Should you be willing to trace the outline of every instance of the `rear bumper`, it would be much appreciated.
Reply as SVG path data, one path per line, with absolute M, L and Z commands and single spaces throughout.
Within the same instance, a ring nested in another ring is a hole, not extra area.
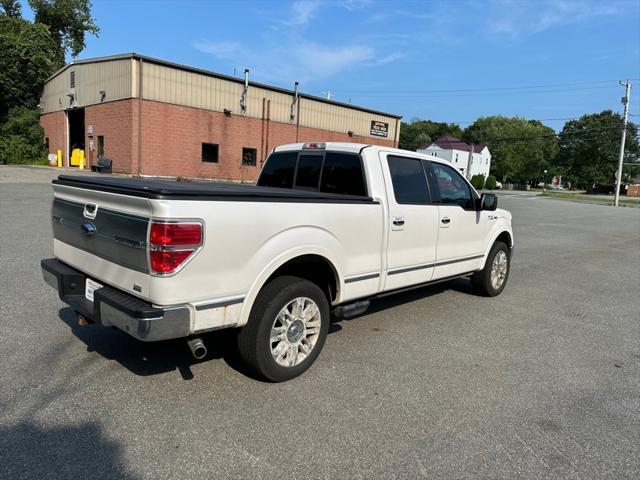
M 106 326 L 114 326 L 142 341 L 146 342 L 186 337 L 190 335 L 190 309 L 186 306 L 182 306 L 167 308 L 159 308 L 121 291 L 107 286 L 94 291 L 94 302 L 85 298 L 85 283 L 87 276 L 79 271 L 54 258 L 40 261 L 44 280 L 58 292 L 60 299 L 86 318 L 92 322 Z

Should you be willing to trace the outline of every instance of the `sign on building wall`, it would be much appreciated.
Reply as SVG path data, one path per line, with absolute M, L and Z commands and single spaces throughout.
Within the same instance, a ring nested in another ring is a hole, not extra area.
M 372 120 L 371 125 L 370 134 L 375 136 L 382 137 L 388 137 L 389 124 L 384 122 Z

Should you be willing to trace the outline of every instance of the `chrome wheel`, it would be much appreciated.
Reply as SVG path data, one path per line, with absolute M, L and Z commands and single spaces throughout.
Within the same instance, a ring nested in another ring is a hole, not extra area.
M 492 287 L 497 290 L 502 286 L 506 278 L 508 267 L 508 261 L 507 254 L 503 250 L 499 250 L 494 257 L 491 269 L 491 273 L 490 278 Z
M 307 297 L 297 297 L 281 309 L 272 325 L 270 337 L 270 348 L 273 359 L 281 366 L 288 367 L 296 366 L 305 360 L 316 345 L 320 333 L 321 321 L 321 315 L 317 304 L 311 299 Z

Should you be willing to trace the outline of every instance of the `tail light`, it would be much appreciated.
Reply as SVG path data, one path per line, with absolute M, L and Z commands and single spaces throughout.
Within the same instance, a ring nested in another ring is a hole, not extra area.
M 203 243 L 203 228 L 201 223 L 192 221 L 178 222 L 165 222 L 153 221 L 149 231 L 149 254 L 151 273 L 164 275 L 174 273 L 191 257 L 199 250 Z

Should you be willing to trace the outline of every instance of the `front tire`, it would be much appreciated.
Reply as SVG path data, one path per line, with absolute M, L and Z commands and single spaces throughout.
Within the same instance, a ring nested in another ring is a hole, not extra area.
M 325 342 L 329 327 L 329 303 L 325 294 L 317 285 L 307 280 L 292 276 L 282 276 L 270 281 L 259 293 L 252 308 L 248 323 L 238 334 L 238 345 L 240 356 L 248 367 L 260 377 L 273 382 L 285 381 L 296 377 L 308 369 L 317 358 Z
M 502 292 L 507 282 L 510 270 L 510 263 L 511 253 L 506 244 L 500 241 L 496 241 L 490 251 L 486 261 L 484 269 L 473 274 L 471 278 L 472 283 L 478 292 L 483 295 L 491 297 L 496 296 Z

